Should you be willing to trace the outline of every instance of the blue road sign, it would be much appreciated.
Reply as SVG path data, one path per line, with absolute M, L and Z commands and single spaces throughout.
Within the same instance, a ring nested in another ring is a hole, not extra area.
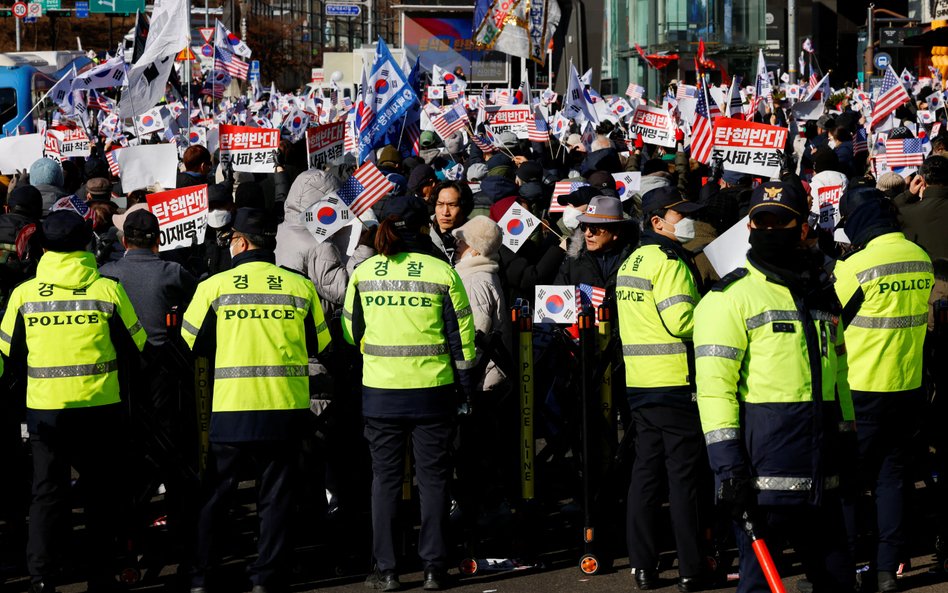
M 360 15 L 361 11 L 361 7 L 359 5 L 351 4 L 327 4 L 325 6 L 325 12 L 327 16 L 338 16 L 351 17 Z
M 260 82 L 260 64 L 259 60 L 252 60 L 250 63 L 248 77 L 251 82 Z
M 887 53 L 881 52 L 874 55 L 874 63 L 875 67 L 881 70 L 886 69 L 891 63 L 891 56 Z
M 75 4 L 75 14 L 77 18 L 87 18 L 89 15 L 89 1 L 77 1 Z
M 38 18 L 34 17 L 25 17 L 22 19 L 24 24 L 29 24 L 36 23 Z

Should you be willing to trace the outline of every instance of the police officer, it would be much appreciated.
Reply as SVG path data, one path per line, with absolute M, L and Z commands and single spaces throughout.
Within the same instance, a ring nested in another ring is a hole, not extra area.
M 846 334 L 850 384 L 858 429 L 860 484 L 875 492 L 878 533 L 876 564 L 879 591 L 897 591 L 896 571 L 906 552 L 906 537 L 903 515 L 911 437 L 917 429 L 923 398 L 922 365 L 928 318 L 928 301 L 934 282 L 932 261 L 922 248 L 906 239 L 901 231 L 895 205 L 874 187 L 856 187 L 848 190 L 841 203 L 845 231 L 856 250 L 840 260 L 835 267 L 835 288 L 843 306 L 842 321 Z M 855 540 L 855 520 L 850 525 L 850 539 Z M 854 511 L 854 504 L 846 510 Z
M 737 517 L 752 519 L 756 535 L 765 537 L 771 547 L 788 539 L 799 556 L 815 593 L 852 591 L 855 575 L 849 556 L 839 495 L 840 469 L 853 464 L 842 455 L 849 436 L 854 444 L 852 401 L 846 377 L 847 367 L 842 328 L 838 325 L 839 303 L 827 277 L 820 272 L 821 255 L 801 248 L 808 231 L 806 197 L 787 182 L 767 182 L 754 189 L 749 210 L 750 246 L 746 266 L 723 277 L 696 307 L 694 338 L 699 412 L 719 501 L 729 505 Z M 737 593 L 770 591 L 745 529 L 738 534 L 741 577 Z
M 646 224 L 640 245 L 620 267 L 617 279 L 616 300 L 624 360 L 628 401 L 634 426 L 634 460 L 627 502 L 627 533 L 630 561 L 638 588 L 644 590 L 658 588 L 658 532 L 656 524 L 663 481 L 668 483 L 672 522 L 679 559 L 679 590 L 687 592 L 701 589 L 702 556 L 699 549 L 698 484 L 705 456 L 694 392 L 693 353 L 691 342 L 694 326 L 693 311 L 700 297 L 696 283 L 697 274 L 690 253 L 681 247 L 681 242 L 694 238 L 693 221 L 687 215 L 701 209 L 698 204 L 686 200 L 677 188 L 663 187 L 646 192 L 642 201 Z
M 424 590 L 444 589 L 447 557 L 446 523 L 448 507 L 447 487 L 451 472 L 449 448 L 454 429 L 458 384 L 464 393 L 469 393 L 475 356 L 473 316 L 465 290 L 457 273 L 445 261 L 433 256 L 426 205 L 416 196 L 389 197 L 382 207 L 382 219 L 375 238 L 376 255 L 357 266 L 348 284 L 343 313 L 344 339 L 360 347 L 364 358 L 362 399 L 366 438 L 369 442 L 373 468 L 372 503 L 373 549 L 376 569 L 365 584 L 384 591 L 399 590 L 393 528 L 402 485 L 407 437 L 411 437 L 421 501 L 421 526 L 418 551 L 424 566 Z
M 215 537 L 220 535 L 220 521 L 227 495 L 237 486 L 240 463 L 251 460 L 256 471 L 260 525 L 257 559 L 249 569 L 254 593 L 265 593 L 285 585 L 293 472 L 304 428 L 309 416 L 309 356 L 322 351 L 330 343 L 329 333 L 315 288 L 307 279 L 274 265 L 275 221 L 262 209 L 242 208 L 236 212 L 230 249 L 233 267 L 202 282 L 184 316 L 181 335 L 192 350 L 214 356 L 214 377 L 207 474 L 207 494 L 198 520 L 197 555 L 191 581 L 192 593 L 204 592 Z
M 0 328 L 0 350 L 15 368 L 27 376 L 27 418 L 34 470 L 27 559 L 33 593 L 51 593 L 67 550 L 71 481 L 70 467 L 76 468 L 82 478 L 86 495 L 85 507 L 89 537 L 86 548 L 92 551 L 89 591 L 108 591 L 116 584 L 109 562 L 119 487 L 114 478 L 119 475 L 115 450 L 116 434 L 121 434 L 119 367 L 134 362 L 147 337 L 121 284 L 99 275 L 93 254 L 85 250 L 92 236 L 91 226 L 73 211 L 51 212 L 42 225 L 45 252 L 38 265 L 36 277 L 13 289 Z

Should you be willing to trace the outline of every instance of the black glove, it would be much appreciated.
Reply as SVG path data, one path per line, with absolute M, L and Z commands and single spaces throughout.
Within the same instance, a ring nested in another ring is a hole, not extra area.
M 790 151 L 785 151 L 781 153 L 781 168 L 779 177 L 783 178 L 788 175 L 792 174 L 797 170 Z
M 716 182 L 720 180 L 723 174 L 724 168 L 723 161 L 720 157 L 712 159 L 710 167 L 710 171 L 709 182 Z
M 737 477 L 722 479 L 718 492 L 718 499 L 722 502 L 730 506 L 732 517 L 739 520 L 748 511 L 756 505 L 756 493 L 750 478 Z

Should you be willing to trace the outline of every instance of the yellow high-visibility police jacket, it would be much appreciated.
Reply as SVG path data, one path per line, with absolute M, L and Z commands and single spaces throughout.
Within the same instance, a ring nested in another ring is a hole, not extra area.
M 309 357 L 325 349 L 330 344 L 330 335 L 314 285 L 305 277 L 274 265 L 272 252 L 257 249 L 237 255 L 232 269 L 214 275 L 199 284 L 194 297 L 183 317 L 182 336 L 189 347 L 212 355 L 214 376 L 210 439 L 217 442 L 277 440 L 297 437 L 310 407 Z
M 646 234 L 648 242 L 634 251 L 619 269 L 616 284 L 616 302 L 625 368 L 626 385 L 631 407 L 647 403 L 687 403 L 693 401 L 694 387 L 691 340 L 694 328 L 694 309 L 700 298 L 692 272 L 673 247 L 664 243 L 657 236 Z
M 843 307 L 842 320 L 845 328 L 849 369 L 849 384 L 854 393 L 867 392 L 900 392 L 918 389 L 922 384 L 922 367 L 929 308 L 928 300 L 934 283 L 933 268 L 930 258 L 922 248 L 906 239 L 901 232 L 891 232 L 871 239 L 865 247 L 838 261 L 835 268 L 835 288 Z
M 26 351 L 27 408 L 33 410 L 58 410 L 104 406 L 120 402 L 118 351 L 122 341 L 132 341 L 139 351 L 144 347 L 146 335 L 121 284 L 100 275 L 93 254 L 85 251 L 67 252 L 48 252 L 43 255 L 38 264 L 36 277 L 16 287 L 11 294 L 0 327 L 0 352 L 8 356 Z
M 696 308 L 694 333 L 698 407 L 711 465 L 718 481 L 732 477 L 751 478 L 759 492 L 759 504 L 818 504 L 825 489 L 838 487 L 841 433 L 854 431 L 852 398 L 847 380 L 846 348 L 839 318 L 839 305 L 829 281 L 813 286 L 794 288 L 784 278 L 755 266 L 750 255 L 746 266 L 724 277 Z
M 475 361 L 475 326 L 466 291 L 457 273 L 446 263 L 430 255 L 404 251 L 393 256 L 375 255 L 356 268 L 348 283 L 343 312 L 343 335 L 349 343 L 359 346 L 363 356 L 363 414 L 367 417 L 406 417 L 413 418 L 442 417 L 455 412 L 457 402 L 454 397 L 456 377 L 466 392 L 473 385 L 470 373 Z

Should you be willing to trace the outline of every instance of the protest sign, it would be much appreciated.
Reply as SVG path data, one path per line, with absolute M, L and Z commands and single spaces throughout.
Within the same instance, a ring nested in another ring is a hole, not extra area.
M 517 137 L 523 139 L 528 138 L 529 134 L 529 127 L 533 121 L 533 115 L 529 106 L 525 105 L 505 105 L 501 106 L 490 106 L 486 107 L 487 122 L 490 126 L 494 134 L 499 134 L 508 131 L 515 133 Z
M 273 129 L 221 124 L 219 132 L 220 163 L 230 163 L 235 171 L 241 172 L 274 173 L 276 162 L 276 152 L 279 145 L 279 130 Z
M 47 130 L 46 134 L 47 138 L 46 143 L 47 151 L 53 152 L 58 155 L 59 160 L 74 157 L 87 157 L 91 154 L 89 139 L 84 130 L 80 128 L 55 127 Z M 56 149 L 52 147 L 53 143 L 56 143 Z
M 665 109 L 639 104 L 630 122 L 629 134 L 636 134 L 643 142 L 671 148 L 675 147 L 675 124 L 673 120 Z
M 45 136 L 37 133 L 12 136 L 0 138 L 0 174 L 12 174 L 20 170 L 28 170 L 32 163 L 43 156 L 43 152 Z
M 306 132 L 306 140 L 308 163 L 309 169 L 325 164 L 335 164 L 344 156 L 345 122 L 335 122 L 321 126 L 308 128 Z
M 736 269 L 744 266 L 749 245 L 749 218 L 746 216 L 705 247 L 703 252 L 720 278 Z
M 786 144 L 788 129 L 780 127 L 723 117 L 715 121 L 713 144 L 711 160 L 721 159 L 725 170 L 746 173 L 751 175 L 770 178 L 779 175 L 782 162 L 781 152 Z
M 150 210 L 158 219 L 160 232 L 159 251 L 166 251 L 203 243 L 207 226 L 208 206 L 208 193 L 207 184 L 202 184 L 148 195 L 147 200 Z
M 178 168 L 178 156 L 176 144 L 154 144 L 148 145 L 131 146 L 122 149 L 116 156 L 118 167 L 121 172 L 123 189 L 126 193 L 158 184 L 162 188 L 175 188 Z

